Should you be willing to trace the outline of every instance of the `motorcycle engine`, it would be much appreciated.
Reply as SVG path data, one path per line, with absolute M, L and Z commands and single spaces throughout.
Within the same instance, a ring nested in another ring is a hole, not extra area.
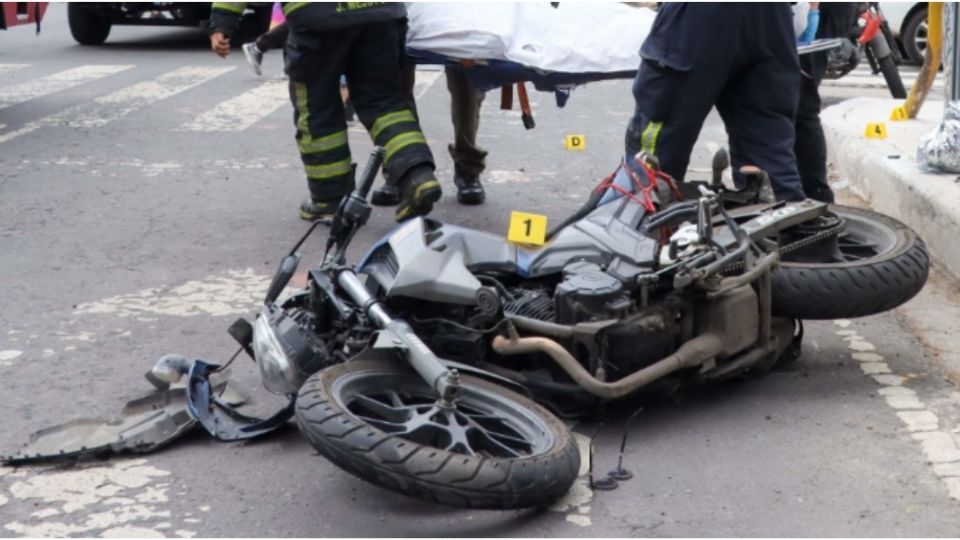
M 564 270 L 564 280 L 556 286 L 554 297 L 555 319 L 558 324 L 573 324 L 593 320 L 620 318 L 628 314 L 633 309 L 633 304 L 621 281 L 615 277 L 602 271 L 598 265 L 586 262 L 578 262 L 567 266 Z

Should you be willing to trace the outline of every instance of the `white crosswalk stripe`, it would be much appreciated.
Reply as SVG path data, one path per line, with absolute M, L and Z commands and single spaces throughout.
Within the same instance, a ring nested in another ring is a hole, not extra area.
M 129 114 L 137 109 L 178 94 L 234 69 L 234 67 L 224 67 L 214 68 L 203 66 L 187 66 L 162 75 L 151 81 L 141 82 L 68 109 L 32 122 L 17 130 L 0 135 L 0 143 L 4 143 L 45 126 L 65 126 L 81 128 L 90 128 L 99 127 Z
M 3 132 L 8 126 L 0 123 L 0 145 L 46 127 L 99 128 L 152 105 L 162 107 L 161 102 L 237 69 L 236 67 L 185 66 L 144 81 L 140 81 L 41 117 L 26 120 L 25 124 L 11 126 L 11 131 Z M 272 78 L 258 83 L 242 93 L 228 98 L 218 103 L 209 101 L 209 97 L 220 95 L 216 92 L 204 94 L 203 109 L 197 110 L 191 120 L 173 129 L 182 132 L 241 132 L 265 120 L 283 107 L 290 107 L 288 84 L 286 78 Z M 123 72 L 126 77 L 135 74 L 136 65 L 96 65 L 90 64 L 52 73 L 40 74 L 34 79 L 4 85 L 4 81 L 0 80 L 0 110 L 25 103 Z M 442 70 L 418 70 L 414 95 L 418 99 L 424 95 L 442 75 Z M 0 73 L 32 66 L 28 64 L 0 64 Z M 182 99 L 171 106 L 180 111 L 201 108 L 192 104 L 184 105 Z M 366 132 L 360 124 L 351 125 L 351 131 Z M 243 80 L 242 85 L 248 85 L 250 80 Z
M 0 64 L 0 74 L 13 71 L 24 68 L 31 66 L 28 64 Z
M 0 109 L 35 99 L 68 89 L 72 87 L 132 68 L 132 65 L 86 65 L 53 74 L 30 81 L 6 87 L 0 88 Z
M 280 79 L 268 81 L 249 91 L 221 103 L 180 128 L 187 131 L 227 131 L 244 130 L 271 114 L 285 104 L 289 103 L 289 94 L 287 81 Z

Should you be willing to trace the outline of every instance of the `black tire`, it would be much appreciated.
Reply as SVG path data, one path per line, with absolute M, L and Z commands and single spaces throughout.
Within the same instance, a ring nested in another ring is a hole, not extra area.
M 383 488 L 427 501 L 462 507 L 486 509 L 514 509 L 546 505 L 564 495 L 576 479 L 580 461 L 578 447 L 565 426 L 547 410 L 528 399 L 500 386 L 469 376 L 462 377 L 464 393 L 457 401 L 458 413 L 470 407 L 491 413 L 484 421 L 510 426 L 513 433 L 527 435 L 533 432 L 542 438 L 522 457 L 480 456 L 437 448 L 438 444 L 425 443 L 420 430 L 410 430 L 412 434 L 389 433 L 390 427 L 374 426 L 371 422 L 386 425 L 386 421 L 369 419 L 387 402 L 377 398 L 377 407 L 370 408 L 370 395 L 392 394 L 387 400 L 396 405 L 401 399 L 418 400 L 417 413 L 433 405 L 433 391 L 411 370 L 398 362 L 358 361 L 330 367 L 309 377 L 299 392 L 296 415 L 299 428 L 319 453 L 346 471 Z
M 901 36 L 904 52 L 912 64 L 921 65 L 924 60 L 927 35 L 927 8 L 925 7 L 913 12 L 909 17 L 903 28 Z
M 892 309 L 906 302 L 920 291 L 925 283 L 929 272 L 929 258 L 923 241 L 908 227 L 896 220 L 868 210 L 832 205 L 830 211 L 845 220 L 847 229 L 840 237 L 841 244 L 854 247 L 843 247 L 848 261 L 819 263 L 783 261 L 772 277 L 773 315 L 803 319 L 832 319 L 861 317 Z M 864 238 L 876 238 L 876 249 L 864 247 Z
M 72 37 L 81 45 L 99 45 L 104 43 L 110 33 L 112 24 L 108 18 L 95 10 L 79 3 L 68 3 L 68 23 Z
M 896 64 L 892 54 L 877 60 L 879 69 L 883 75 L 892 97 L 896 99 L 905 99 L 907 94 Z

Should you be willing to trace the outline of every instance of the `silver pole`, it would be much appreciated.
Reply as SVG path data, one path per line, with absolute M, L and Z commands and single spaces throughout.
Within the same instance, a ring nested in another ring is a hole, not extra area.
M 943 119 L 937 128 L 921 137 L 917 152 L 917 162 L 921 169 L 945 173 L 960 173 L 960 53 L 960 34 L 957 30 L 957 24 L 960 19 L 960 5 L 956 2 L 945 2 L 943 9 L 943 63 L 945 71 L 945 98 Z

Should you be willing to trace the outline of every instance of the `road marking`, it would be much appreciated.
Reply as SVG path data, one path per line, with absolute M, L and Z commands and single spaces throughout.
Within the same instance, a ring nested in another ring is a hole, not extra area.
M 437 70 L 438 71 L 428 70 L 417 70 L 414 89 L 414 97 L 417 101 L 427 92 L 440 76 L 444 72 Z
M 851 358 L 859 362 L 862 370 L 882 386 L 878 392 L 896 413 L 897 417 L 904 423 L 912 438 L 920 442 L 923 453 L 933 473 L 942 480 L 951 498 L 960 501 L 960 449 L 951 434 L 940 429 L 939 419 L 919 398 L 915 390 L 902 386 L 908 378 L 893 374 L 882 356 L 874 352 L 876 348 L 854 330 L 840 330 L 835 333 L 848 343 Z M 834 322 L 838 327 L 847 328 L 851 321 L 839 320 Z
M 120 295 L 94 302 L 81 304 L 76 307 L 76 314 L 105 314 L 123 317 L 139 317 L 145 314 L 185 317 L 201 315 L 206 316 L 223 316 L 249 313 L 262 303 L 269 281 L 269 277 L 258 274 L 251 268 L 241 271 L 231 271 L 202 280 L 188 282 L 178 286 L 171 287 L 149 288 L 138 292 Z
M 86 65 L 60 72 L 34 80 L 7 87 L 0 88 L 0 109 L 35 99 L 68 89 L 75 86 L 132 68 L 134 65 Z
M 52 115 L 32 122 L 19 129 L 0 136 L 0 143 L 4 143 L 46 126 L 63 126 L 79 128 L 90 128 L 99 127 L 125 116 L 138 109 L 183 92 L 236 68 L 224 67 L 214 68 L 203 66 L 187 66 L 162 75 L 151 81 L 141 82 Z
M 171 518 L 171 512 L 160 505 L 169 501 L 166 494 L 168 483 L 154 483 L 171 473 L 153 466 L 144 459 L 116 461 L 108 466 L 79 467 L 65 471 L 54 469 L 31 469 L 29 474 L 22 470 L 10 475 L 13 481 L 8 490 L 10 506 L 18 503 L 34 511 L 28 515 L 26 511 L 11 512 L 9 516 L 17 515 L 18 519 L 3 524 L 3 529 L 23 536 L 40 537 L 78 535 L 85 536 L 157 536 L 157 530 L 146 523 L 159 519 Z M 89 534 L 94 531 L 102 531 L 96 534 Z
M 0 366 L 8 365 L 12 365 L 12 361 L 19 357 L 23 354 L 23 351 L 17 350 L 2 350 L 0 353 Z
M 590 438 L 582 434 L 571 431 L 571 434 L 574 438 L 578 446 L 580 454 L 580 467 L 578 471 L 578 477 L 570 489 L 564 496 L 547 507 L 550 511 L 567 514 L 565 520 L 582 527 L 590 526 L 592 521 L 589 515 L 591 508 L 590 503 L 593 497 L 593 491 L 590 487 L 588 474 L 589 470 Z M 572 425 L 567 427 L 572 430 Z
M 221 103 L 180 128 L 185 131 L 209 131 L 213 132 L 230 131 L 240 131 L 244 130 L 273 113 L 286 103 L 289 103 L 289 94 L 287 81 L 280 79 L 270 80 L 247 92 Z
M 29 64 L 0 64 L 0 74 L 10 72 L 24 68 L 29 67 Z

